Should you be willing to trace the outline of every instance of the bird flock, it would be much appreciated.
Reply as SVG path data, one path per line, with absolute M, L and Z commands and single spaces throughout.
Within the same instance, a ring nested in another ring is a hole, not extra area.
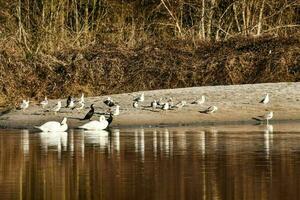
M 83 118 L 79 119 L 82 121 L 88 120 L 90 121 L 86 123 L 78 126 L 79 129 L 90 130 L 100 130 L 107 129 L 113 120 L 113 116 L 117 116 L 120 115 L 120 105 L 110 97 L 108 97 L 102 102 L 110 109 L 105 113 L 100 115 L 98 120 L 91 120 L 95 112 L 94 104 L 90 104 L 90 109 Z M 172 98 L 161 98 L 158 100 L 155 99 L 151 101 L 150 106 L 147 106 L 153 111 L 159 109 L 165 112 L 169 111 L 167 110 L 181 109 L 189 104 L 194 105 L 203 105 L 206 101 L 206 96 L 202 95 L 201 97 L 189 103 L 183 100 L 175 104 L 174 103 Z M 45 123 L 40 126 L 36 126 L 34 127 L 44 132 L 62 131 L 63 132 L 68 129 L 67 120 L 65 116 L 61 122 L 51 121 Z M 84 95 L 83 92 L 79 100 L 74 99 L 71 95 L 67 97 L 65 108 L 79 111 L 85 109 L 85 102 Z M 62 102 L 59 100 L 53 107 L 46 109 L 50 103 L 46 97 L 39 104 L 45 112 L 51 112 L 55 114 L 61 111 L 62 106 Z M 136 109 L 140 107 L 145 100 L 145 95 L 143 92 L 137 96 L 134 96 L 132 102 L 132 107 Z M 265 114 L 252 118 L 258 121 L 266 121 L 269 125 L 269 120 L 273 118 L 273 112 L 271 111 Z M 218 111 L 218 107 L 214 105 L 210 105 L 206 109 L 199 111 L 201 113 L 212 114 Z M 19 108 L 24 111 L 29 108 L 29 99 L 21 101 Z M 269 103 L 270 99 L 268 92 L 261 100 L 260 103 L 265 105 Z M 110 116 L 107 118 L 104 116 L 105 114 Z

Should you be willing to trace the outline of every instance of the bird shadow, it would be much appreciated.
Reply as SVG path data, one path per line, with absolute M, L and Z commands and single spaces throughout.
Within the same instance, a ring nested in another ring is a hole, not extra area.
M 153 112 L 158 112 L 160 111 L 149 109 L 144 108 L 140 109 L 143 110 Z
M 207 111 L 199 111 L 199 113 L 205 114 L 209 114 L 208 113 Z
M 256 117 L 252 117 L 252 119 L 258 121 L 262 121 L 262 120 Z
M 68 117 L 68 119 L 83 120 L 81 119 L 83 118 L 75 117 Z
M 96 112 L 93 114 L 104 115 L 108 115 L 110 113 L 104 112 Z
M 8 109 L 7 109 L 3 111 L 0 112 L 0 116 L 2 116 L 11 112 L 12 109 L 10 108 Z

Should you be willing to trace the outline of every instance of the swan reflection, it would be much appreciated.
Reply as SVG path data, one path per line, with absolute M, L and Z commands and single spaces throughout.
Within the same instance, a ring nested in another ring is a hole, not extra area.
M 67 132 L 40 132 L 39 134 L 41 142 L 41 147 L 47 152 L 49 148 L 57 147 L 56 148 L 56 149 L 59 153 L 61 152 L 61 148 L 63 148 L 64 151 L 67 150 L 67 136 L 68 136 Z
M 97 131 L 83 131 L 84 135 L 84 144 L 90 144 L 95 145 L 100 147 L 100 149 L 104 149 L 108 147 L 109 141 L 109 132 L 105 130 L 99 130 Z

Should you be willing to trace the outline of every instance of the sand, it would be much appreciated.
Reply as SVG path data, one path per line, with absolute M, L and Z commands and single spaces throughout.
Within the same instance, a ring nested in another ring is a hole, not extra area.
M 222 86 L 213 86 L 171 89 L 148 91 L 144 91 L 145 95 L 145 101 L 139 104 L 139 108 L 132 108 L 132 102 L 133 98 L 142 92 L 129 93 L 110 95 L 120 106 L 120 115 L 114 117 L 111 127 L 142 127 L 165 126 L 199 125 L 208 126 L 218 126 L 249 125 L 257 123 L 252 118 L 270 111 L 274 111 L 274 117 L 270 122 L 274 124 L 300 121 L 300 83 L 266 83 L 261 84 Z M 62 108 L 60 112 L 56 115 L 50 112 L 45 112 L 37 102 L 31 102 L 30 107 L 25 111 L 13 109 L 8 113 L 0 116 L 0 127 L 3 128 L 32 129 L 34 125 L 39 125 L 47 121 L 52 120 L 61 121 L 63 117 L 68 117 L 68 124 L 70 128 L 76 128 L 85 122 L 79 120 L 88 112 L 90 104 L 94 104 L 96 113 L 92 119 L 97 121 L 99 113 L 105 112 L 109 109 L 103 102 L 108 96 L 98 96 L 96 97 L 86 97 L 86 108 L 80 112 L 66 108 Z M 167 98 L 172 97 L 175 104 L 182 100 L 187 101 L 188 105 L 180 109 L 165 111 L 158 109 L 154 111 L 149 107 L 152 100 L 162 98 Z M 189 104 L 201 96 L 204 95 L 208 98 L 205 103 L 201 105 L 194 105 Z M 219 108 L 217 112 L 212 114 L 205 114 L 200 112 L 213 105 Z M 270 93 L 270 102 L 266 105 L 258 103 L 266 93 Z M 57 100 L 50 100 L 49 108 L 56 104 Z M 61 99 L 64 107 L 66 103 L 66 99 Z

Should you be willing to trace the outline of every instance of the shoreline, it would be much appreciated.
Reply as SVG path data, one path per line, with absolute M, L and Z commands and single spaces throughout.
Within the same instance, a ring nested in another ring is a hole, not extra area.
M 109 95 L 113 99 L 120 104 L 120 116 L 115 116 L 111 128 L 139 127 L 184 126 L 192 125 L 209 126 L 252 125 L 258 122 L 251 118 L 264 114 L 269 111 L 274 111 L 274 118 L 269 121 L 273 124 L 287 123 L 300 121 L 300 83 L 296 82 L 286 83 L 271 83 L 240 85 L 218 86 L 210 86 L 172 89 L 168 89 Z M 32 102 L 28 110 L 24 111 L 13 109 L 8 113 L 0 116 L 0 128 L 19 129 L 33 129 L 33 126 L 52 120 L 60 121 L 64 117 L 68 117 L 68 122 L 69 128 L 75 128 L 86 122 L 78 120 L 88 112 L 90 104 L 94 103 L 95 107 L 95 113 L 105 112 L 109 109 L 103 102 L 108 95 L 104 96 L 90 97 L 85 98 L 86 102 L 84 111 L 79 112 L 71 110 L 67 108 L 62 108 L 60 113 L 56 115 L 48 112 L 44 112 L 37 102 Z M 180 109 L 170 110 L 166 112 L 159 109 L 153 111 L 147 108 L 152 100 L 162 98 L 167 98 L 172 97 L 175 104 L 182 100 L 189 102 L 187 106 Z M 132 108 L 132 98 L 142 92 L 145 92 L 145 101 L 137 108 Z M 199 112 L 213 105 L 219 108 L 217 112 L 212 114 L 204 114 Z M 204 95 L 208 98 L 203 105 L 194 105 L 189 104 L 201 96 Z M 260 104 L 259 101 L 268 92 L 270 95 L 270 102 L 266 105 Z M 56 104 L 57 100 L 49 100 L 49 108 Z M 66 99 L 62 99 L 62 107 L 66 104 Z M 92 120 L 97 120 L 98 116 L 97 114 L 93 116 Z

